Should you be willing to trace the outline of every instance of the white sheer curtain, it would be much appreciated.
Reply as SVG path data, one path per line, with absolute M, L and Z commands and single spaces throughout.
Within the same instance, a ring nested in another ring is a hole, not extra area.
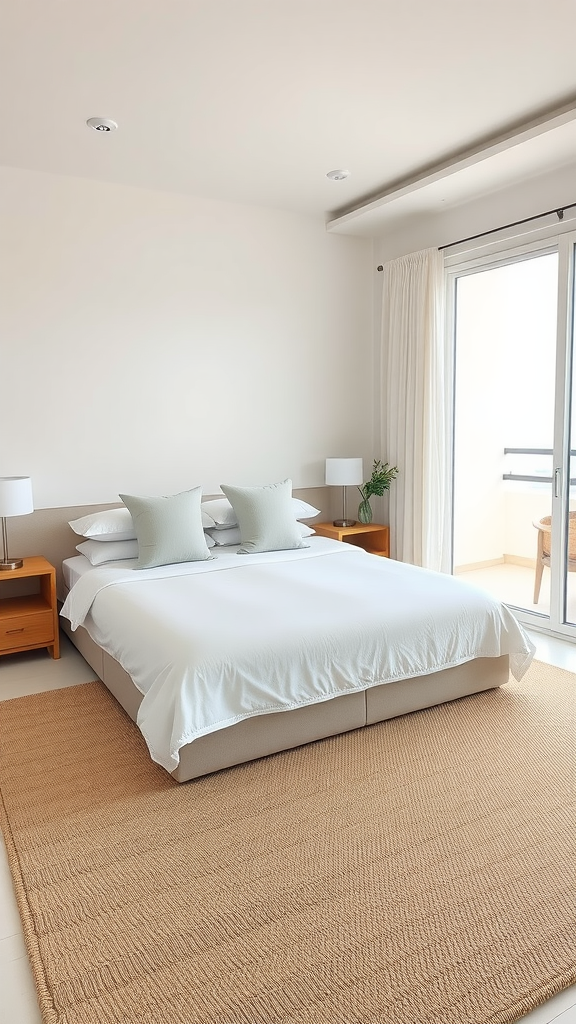
M 383 274 L 381 363 L 383 380 L 380 392 L 384 406 L 380 420 L 382 427 L 381 448 L 382 458 L 399 468 L 399 475 L 391 486 L 389 503 L 392 555 L 401 560 L 439 571 L 451 572 L 451 469 L 451 363 L 445 328 L 445 280 L 443 256 L 437 249 L 429 249 L 399 258 L 384 265 Z

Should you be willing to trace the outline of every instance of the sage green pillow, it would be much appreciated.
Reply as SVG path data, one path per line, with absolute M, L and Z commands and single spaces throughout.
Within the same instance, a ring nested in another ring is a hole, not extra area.
M 287 479 L 281 482 L 264 486 L 241 487 L 221 484 L 221 489 L 232 505 L 237 518 L 240 531 L 241 543 L 237 553 L 243 554 L 310 547 L 302 541 L 300 526 L 295 519 L 292 503 L 292 481 Z
M 138 543 L 138 561 L 134 568 L 143 569 L 163 565 L 211 558 L 203 530 L 200 504 L 203 489 L 199 486 L 172 496 L 147 497 L 122 494 L 118 495 L 131 513 Z

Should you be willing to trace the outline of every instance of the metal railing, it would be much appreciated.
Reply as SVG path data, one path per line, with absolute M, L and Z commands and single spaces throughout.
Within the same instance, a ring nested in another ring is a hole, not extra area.
M 502 478 L 506 480 L 527 482 L 548 483 L 552 486 L 553 480 L 553 476 L 533 475 L 527 474 L 503 473 Z M 553 449 L 535 448 L 504 448 L 504 455 L 528 455 L 553 456 Z M 576 485 L 576 478 L 570 478 L 570 485 Z M 570 450 L 570 456 L 576 456 L 576 450 Z

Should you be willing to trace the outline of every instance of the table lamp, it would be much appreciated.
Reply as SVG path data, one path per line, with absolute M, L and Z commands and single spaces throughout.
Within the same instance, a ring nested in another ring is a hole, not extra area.
M 347 519 L 346 514 L 346 486 L 353 485 L 359 485 L 363 483 L 363 458 L 326 458 L 325 481 L 327 485 L 342 486 L 343 518 L 332 521 L 334 526 L 343 527 L 354 526 L 356 521 Z
M 14 570 L 23 567 L 23 558 L 9 558 L 8 551 L 6 518 L 28 514 L 34 511 L 31 481 L 30 477 L 13 477 L 0 477 L 0 516 L 2 523 L 3 558 L 0 562 L 0 571 Z

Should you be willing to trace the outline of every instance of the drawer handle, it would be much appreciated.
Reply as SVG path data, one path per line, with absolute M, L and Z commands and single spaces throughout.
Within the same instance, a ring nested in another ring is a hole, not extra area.
M 24 632 L 24 627 L 21 627 L 21 628 L 9 630 L 6 631 L 7 635 L 15 634 Z

